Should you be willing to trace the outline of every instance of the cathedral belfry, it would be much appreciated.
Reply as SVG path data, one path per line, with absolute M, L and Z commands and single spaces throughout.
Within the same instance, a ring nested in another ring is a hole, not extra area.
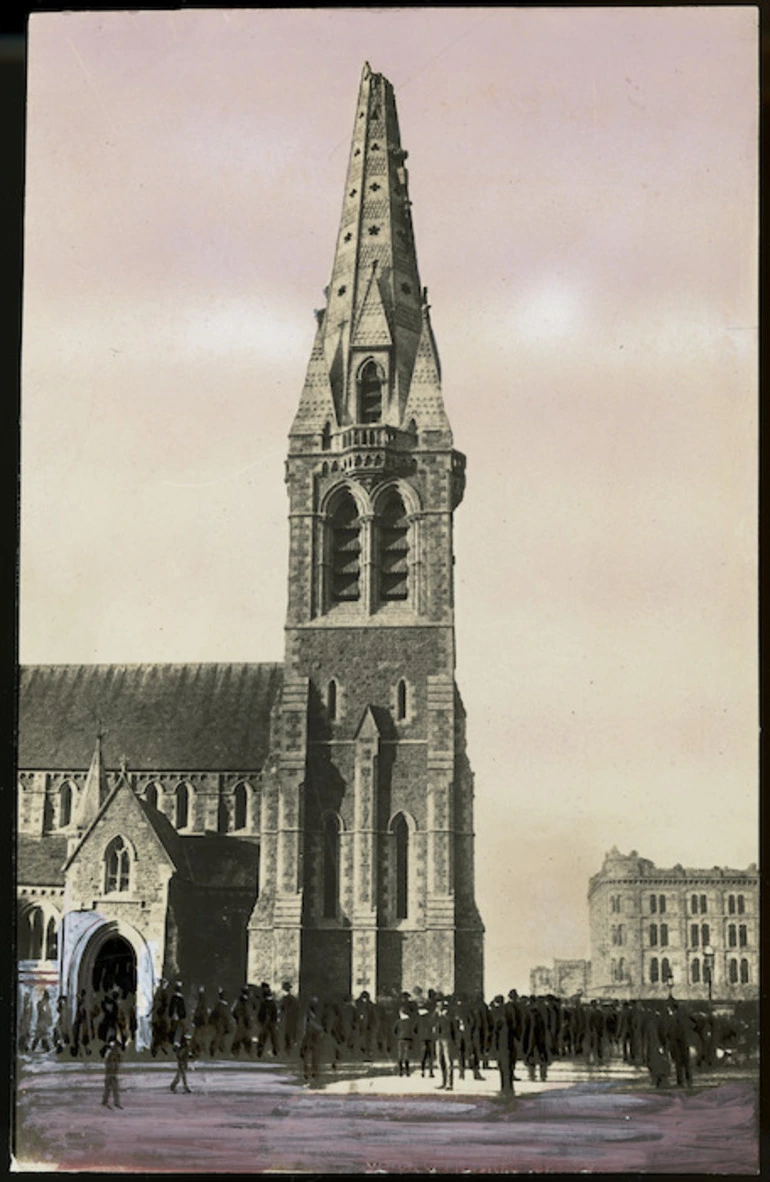
M 289 501 L 289 589 L 282 693 L 274 715 L 272 757 L 262 775 L 259 892 L 248 929 L 248 978 L 298 982 L 303 989 L 325 993 L 378 995 L 419 986 L 473 993 L 483 987 L 483 929 L 474 898 L 473 779 L 465 752 L 464 711 L 454 678 L 453 515 L 465 491 L 465 458 L 454 446 L 441 394 L 440 364 L 417 264 L 406 169 L 392 85 L 365 64 L 360 85 L 333 268 L 289 442 L 286 476 Z

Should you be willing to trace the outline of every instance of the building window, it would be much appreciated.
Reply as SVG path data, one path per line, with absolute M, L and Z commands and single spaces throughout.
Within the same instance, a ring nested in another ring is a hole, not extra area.
M 625 973 L 624 964 L 624 958 L 620 957 L 618 960 L 618 981 L 624 980 Z
M 340 496 L 331 517 L 331 598 L 333 602 L 357 601 L 360 597 L 360 526 L 356 504 L 351 494 L 345 489 Z
M 658 941 L 658 929 L 657 924 L 649 924 L 649 938 L 650 946 L 656 946 Z
M 700 984 L 700 962 L 698 958 L 694 958 L 691 963 L 691 980 L 693 984 Z
M 339 889 L 339 822 L 337 816 L 333 814 L 327 814 L 324 820 L 323 837 L 323 918 L 336 918 L 337 914 Z
M 373 360 L 369 360 L 364 366 L 359 377 L 359 422 L 367 424 L 380 422 L 382 415 L 382 377 L 378 366 Z M 377 233 L 376 229 L 370 228 L 369 233 Z
M 737 928 L 735 923 L 730 923 L 728 926 L 728 945 L 731 949 L 737 947 Z
M 55 918 L 51 917 L 48 922 L 46 933 L 46 938 L 45 959 L 49 961 L 56 961 L 58 954 L 58 937 L 57 924 Z
M 402 499 L 394 489 L 389 492 L 378 518 L 379 566 L 379 581 L 380 599 L 384 602 L 408 600 L 409 591 L 408 581 L 409 527 L 406 511 Z
M 649 975 L 650 983 L 655 984 L 659 981 L 659 966 L 657 957 L 653 957 L 650 961 L 649 966 Z
M 650 894 L 650 912 L 655 913 L 657 909 L 657 896 L 654 894 Z
M 130 858 L 129 851 L 122 837 L 117 835 L 109 845 L 105 853 L 105 893 L 124 892 L 129 890 L 130 866 Z
M 742 949 L 747 946 L 747 926 L 744 924 L 739 924 L 739 945 Z
M 613 925 L 611 929 L 611 940 L 613 945 L 623 945 L 623 925 Z
M 228 807 L 226 799 L 220 795 L 218 803 L 217 814 L 217 832 L 220 834 L 225 834 L 229 832 L 230 824 L 230 820 Z
M 702 923 L 701 926 L 701 945 L 705 947 L 710 943 L 710 928 L 708 923 Z
M 408 918 L 408 867 L 409 831 L 407 822 L 402 813 L 395 818 L 393 825 L 393 830 L 395 838 L 395 853 L 396 919 L 399 920 Z
M 187 784 L 181 783 L 176 787 L 175 794 L 175 825 L 177 829 L 182 829 L 187 828 L 189 819 L 189 790 Z
M 743 958 L 740 963 L 740 980 L 742 984 L 749 984 L 749 963 L 747 959 Z
M 404 721 L 407 716 L 407 708 L 408 704 L 407 697 L 407 685 L 403 678 L 399 680 L 397 687 L 397 721 Z
M 668 946 L 668 925 L 663 922 L 660 926 L 660 942 L 661 946 Z
M 707 913 L 707 896 L 703 893 L 700 897 L 700 913 L 703 914 Z
M 614 913 L 622 913 L 622 896 L 618 895 L 613 895 L 610 900 L 611 904 L 611 911 Z
M 730 984 L 734 984 L 738 983 L 738 962 L 736 958 L 731 958 L 729 962 L 729 980 Z
M 699 929 L 697 924 L 692 924 L 690 929 L 691 937 L 690 943 L 692 947 L 698 947 L 699 943 Z
M 73 795 L 71 786 L 68 781 L 61 785 L 59 793 L 59 826 L 62 828 L 69 826 L 71 820 Z
M 691 914 L 698 914 L 698 897 L 695 893 L 691 897 Z
M 327 712 L 330 721 L 336 721 L 337 717 L 337 684 L 335 680 L 331 679 L 328 684 L 327 689 Z
M 666 910 L 666 896 L 662 894 L 658 898 L 658 909 L 660 914 L 665 914 Z
M 728 899 L 728 914 L 735 914 L 736 908 L 736 899 L 735 895 L 731 894 Z
M 44 922 L 43 914 L 41 908 L 35 908 L 27 915 L 26 934 L 26 946 L 22 945 L 21 959 L 41 960 L 43 956 Z
M 738 914 L 744 914 L 745 906 L 745 902 L 744 897 L 741 893 L 737 898 L 737 906 Z
M 671 974 L 669 958 L 663 956 L 661 963 L 661 979 L 665 985 L 668 983 Z
M 148 806 L 156 810 L 158 807 L 158 788 L 155 783 L 151 783 L 145 790 L 145 800 Z
M 240 830 L 245 829 L 247 825 L 247 811 L 248 797 L 246 785 L 242 783 L 237 783 L 234 793 L 234 830 Z

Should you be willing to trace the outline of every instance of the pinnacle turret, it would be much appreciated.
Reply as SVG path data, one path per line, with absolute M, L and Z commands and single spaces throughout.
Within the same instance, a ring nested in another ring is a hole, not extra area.
M 374 73 L 366 62 L 361 77 L 341 217 L 326 307 L 317 312 L 318 329 L 292 436 L 321 432 L 328 422 L 331 432 L 352 424 L 380 422 L 403 430 L 413 417 L 419 429 L 440 430 L 452 443 L 441 397 L 438 359 L 417 263 L 408 190 L 407 153 L 401 145 L 393 87 L 383 75 Z M 420 397 L 409 398 L 419 351 Z M 428 369 L 433 386 L 427 391 Z M 407 417 L 407 403 L 415 404 Z M 433 359 L 425 366 L 428 351 Z

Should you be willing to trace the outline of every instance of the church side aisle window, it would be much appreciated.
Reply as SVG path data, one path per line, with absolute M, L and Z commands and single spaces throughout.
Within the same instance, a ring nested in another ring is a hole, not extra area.
M 72 807 L 72 788 L 68 781 L 61 785 L 59 793 L 59 827 L 62 828 L 66 827 L 70 824 Z
M 360 599 L 360 525 L 355 501 L 350 493 L 345 490 L 341 493 L 331 517 L 331 602 L 354 602 Z
M 189 820 L 189 790 L 186 784 L 180 782 L 175 791 L 175 824 L 177 829 L 182 829 L 187 828 Z
M 235 787 L 234 798 L 234 829 L 239 830 L 246 828 L 247 822 L 247 789 L 245 784 L 240 783 Z
M 130 858 L 129 851 L 122 837 L 118 836 L 108 846 L 105 855 L 105 893 L 124 892 L 129 890 L 130 874 Z

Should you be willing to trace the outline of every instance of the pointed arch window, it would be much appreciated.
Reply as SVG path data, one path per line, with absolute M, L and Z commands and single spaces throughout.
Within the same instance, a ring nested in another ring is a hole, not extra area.
M 188 785 L 184 783 L 180 783 L 176 788 L 175 793 L 175 825 L 177 829 L 184 829 L 188 827 L 189 821 L 189 816 L 190 794 Z
M 72 786 L 68 781 L 61 785 L 59 792 L 59 827 L 62 828 L 69 826 L 72 818 L 72 807 L 73 797 Z
M 331 515 L 331 602 L 351 602 L 358 601 L 360 597 L 360 523 L 354 497 L 345 489 L 337 501 Z
M 335 814 L 327 814 L 324 820 L 323 835 L 323 918 L 336 918 L 338 909 L 339 889 L 339 858 L 340 852 L 339 819 Z
M 55 918 L 51 917 L 48 922 L 46 930 L 45 951 L 45 959 L 49 961 L 56 961 L 58 954 L 58 936 L 57 923 Z
M 247 789 L 245 783 L 240 783 L 235 787 L 234 798 L 234 828 L 237 830 L 245 829 L 247 825 L 247 808 L 248 802 Z
M 150 783 L 145 790 L 145 800 L 148 806 L 156 810 L 158 809 L 158 786 L 154 783 Z
M 383 380 L 381 372 L 375 361 L 369 360 L 362 368 L 359 378 L 359 421 L 363 424 L 377 423 L 381 421 L 382 415 L 382 390 Z
M 393 823 L 393 830 L 395 842 L 395 916 L 397 920 L 407 919 L 409 911 L 409 826 L 403 814 L 398 814 Z
M 39 908 L 35 908 L 30 917 L 30 925 L 29 958 L 33 960 L 41 960 L 43 956 L 44 928 L 44 919 L 42 910 Z
M 409 594 L 409 576 L 408 569 L 409 547 L 409 525 L 403 501 L 396 490 L 391 489 L 380 510 L 378 521 L 378 555 L 380 600 L 384 602 L 407 601 Z
M 333 677 L 328 683 L 327 692 L 327 707 L 328 717 L 330 721 L 337 721 L 338 702 L 337 683 Z
M 130 875 L 130 856 L 128 848 L 122 836 L 116 836 L 108 846 L 105 853 L 105 893 L 124 892 L 129 891 Z

